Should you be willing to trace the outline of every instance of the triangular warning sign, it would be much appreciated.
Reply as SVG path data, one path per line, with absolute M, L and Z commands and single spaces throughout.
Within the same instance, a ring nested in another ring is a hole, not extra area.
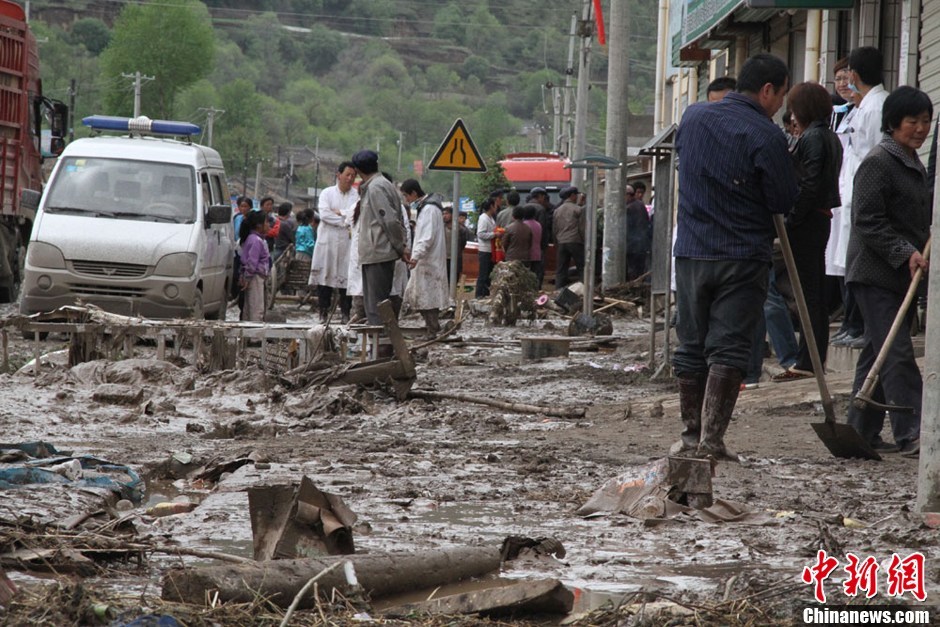
M 445 170 L 461 172 L 485 172 L 487 168 L 480 154 L 474 144 L 462 120 L 457 119 L 428 166 L 428 170 Z

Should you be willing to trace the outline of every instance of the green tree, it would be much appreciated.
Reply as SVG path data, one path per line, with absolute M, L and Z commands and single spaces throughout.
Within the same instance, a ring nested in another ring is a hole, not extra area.
M 461 69 L 461 74 L 466 78 L 474 76 L 483 81 L 487 80 L 490 70 L 490 64 L 485 57 L 477 55 L 470 55 L 464 62 Z
M 116 84 L 107 91 L 105 100 L 111 114 L 128 114 L 132 112 L 133 93 L 128 88 L 128 80 L 122 80 L 122 74 L 137 72 L 155 78 L 142 89 L 141 111 L 154 117 L 173 117 L 176 97 L 181 91 L 210 72 L 213 65 L 215 39 L 208 11 L 203 3 L 193 0 L 166 0 L 158 4 L 126 4 L 115 23 L 112 40 L 101 56 L 102 73 Z
M 435 13 L 433 21 L 433 34 L 436 38 L 444 40 L 457 45 L 464 45 L 466 42 L 466 32 L 463 13 L 457 4 L 453 3 L 449 4 L 441 8 Z
M 493 190 L 511 188 L 511 184 L 506 177 L 503 169 L 499 162 L 506 157 L 500 142 L 496 141 L 492 143 L 484 153 L 484 160 L 487 168 L 486 172 L 468 177 L 469 181 L 468 194 L 474 201 L 479 208 Z
M 242 166 L 246 153 L 250 161 L 269 156 L 262 119 L 261 97 L 252 83 L 244 79 L 239 79 L 221 87 L 219 91 L 219 105 L 226 113 L 217 119 L 214 134 L 215 147 L 221 154 L 226 163 Z
M 108 28 L 105 23 L 98 19 L 92 18 L 83 18 L 76 21 L 72 26 L 71 32 L 72 40 L 76 43 L 82 44 L 92 55 L 97 56 L 110 44 L 111 32 Z

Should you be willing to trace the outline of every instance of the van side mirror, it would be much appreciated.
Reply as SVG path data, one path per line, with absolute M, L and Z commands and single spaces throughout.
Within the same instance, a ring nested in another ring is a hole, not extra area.
M 207 211 L 205 223 L 207 228 L 212 225 L 217 224 L 225 224 L 231 221 L 233 214 L 233 208 L 229 205 L 215 205 L 209 207 Z
M 41 197 L 41 192 L 29 189 L 24 189 L 21 191 L 20 204 L 20 209 L 34 211 L 38 208 Z

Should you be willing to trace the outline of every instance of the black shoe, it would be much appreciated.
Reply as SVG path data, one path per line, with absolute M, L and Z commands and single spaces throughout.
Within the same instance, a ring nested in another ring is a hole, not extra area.
M 871 444 L 871 448 L 879 454 L 898 453 L 901 449 L 897 444 L 885 441 L 879 437 Z
M 866 338 L 863 336 L 861 336 L 850 340 L 846 342 L 844 345 L 852 349 L 860 349 L 864 348 L 867 342 Z
M 905 457 L 915 458 L 919 456 L 920 446 L 919 438 L 908 441 L 900 447 L 900 454 Z

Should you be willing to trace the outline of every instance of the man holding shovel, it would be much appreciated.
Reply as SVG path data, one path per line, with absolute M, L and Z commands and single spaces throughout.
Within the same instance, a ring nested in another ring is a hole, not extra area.
M 694 104 L 685 111 L 676 138 L 679 167 L 678 232 L 675 246 L 679 345 L 672 362 L 679 386 L 680 412 L 684 430 L 670 453 L 737 461 L 737 456 L 726 449 L 724 438 L 749 361 L 753 330 L 763 312 L 775 229 L 772 215 L 788 212 L 799 189 L 783 132 L 770 119 L 781 107 L 789 86 L 786 63 L 770 54 L 757 54 L 744 63 L 735 90 L 719 102 Z

